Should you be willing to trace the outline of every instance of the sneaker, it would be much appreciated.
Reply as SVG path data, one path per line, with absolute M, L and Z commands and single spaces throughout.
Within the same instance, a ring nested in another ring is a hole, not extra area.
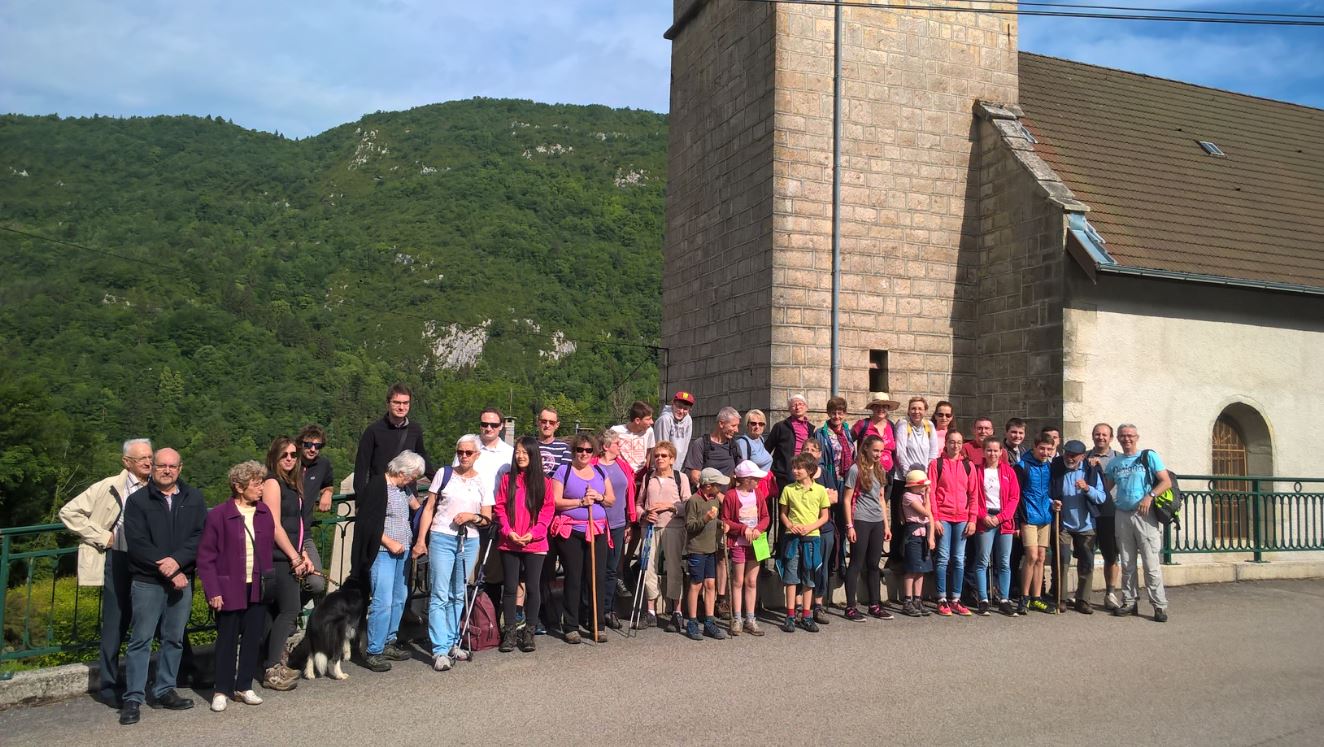
M 727 638 L 727 634 L 717 625 L 715 620 L 711 618 L 703 624 L 703 634 L 717 640 L 723 640 Z
M 893 615 L 881 604 L 872 604 L 868 609 L 868 614 L 873 617 L 882 620 L 890 620 L 894 619 Z
M 1155 608 L 1153 618 L 1155 622 L 1164 623 L 1168 621 L 1168 614 L 1165 608 Z
M 743 627 L 743 631 L 753 636 L 760 637 L 764 635 L 764 632 L 758 624 L 757 620 L 750 618 L 746 618 Z
M 540 622 L 535 625 L 533 632 L 535 636 L 543 636 L 547 634 L 547 630 L 545 626 Z
M 279 691 L 288 691 L 294 689 L 297 685 L 296 678 L 297 674 L 282 665 L 278 664 L 265 670 L 263 679 L 260 684 L 263 688 Z
M 517 607 L 516 612 L 516 625 L 524 624 L 526 621 L 524 613 L 523 607 Z
M 847 620 L 855 622 L 860 622 L 864 621 L 864 617 L 855 606 L 850 606 L 845 611 L 843 615 Z
M 448 656 L 458 662 L 463 661 L 469 661 L 471 657 L 469 651 L 468 651 L 457 644 L 452 646 L 448 653 Z
M 1138 605 L 1134 604 L 1129 605 L 1120 605 L 1112 611 L 1115 617 L 1123 617 L 1131 615 L 1138 614 Z
M 690 619 L 685 622 L 685 629 L 687 637 L 696 641 L 701 641 L 703 638 L 698 621 L 695 619 Z
M 650 611 L 644 615 L 642 626 L 646 628 L 654 628 L 658 626 L 658 617 L 655 613 Z
M 1030 601 L 1028 607 L 1030 610 L 1047 613 L 1049 610 L 1049 606 L 1040 599 L 1037 598 Z
M 246 705 L 259 705 L 263 703 L 263 699 L 253 690 L 249 689 L 244 691 L 237 692 L 233 699 L 237 702 L 243 703 Z
M 406 661 L 412 658 L 411 654 L 405 649 L 399 646 L 394 642 L 390 642 L 385 645 L 382 656 L 392 661 Z
M 983 600 L 976 603 L 976 614 L 980 616 L 990 616 L 990 604 L 987 600 Z
M 1028 605 L 1028 601 L 1025 597 L 1021 597 L 1017 603 L 1016 610 L 1016 614 L 1019 616 L 1023 616 L 1027 615 Z
M 938 603 L 937 612 L 938 616 L 952 616 L 953 612 L 951 605 L 947 600 L 942 600 Z
M 630 593 L 623 581 L 624 580 L 618 578 L 616 581 L 615 589 L 617 597 L 626 597 L 630 596 Z
M 813 621 L 820 625 L 826 625 L 831 623 L 825 608 L 822 606 L 816 606 L 813 611 Z
M 572 630 L 564 634 L 564 639 L 567 644 L 581 644 L 581 637 L 578 631 Z
M 1110 611 L 1114 611 L 1121 606 L 1119 603 L 1115 593 L 1110 591 L 1106 594 L 1105 601 L 1105 610 Z
M 228 699 L 226 695 L 219 693 L 213 695 L 213 697 L 211 701 L 210 710 L 214 712 L 223 712 L 228 706 Z
M 622 628 L 622 624 L 618 615 L 615 611 L 606 613 L 605 618 L 605 626 L 614 630 L 618 630 Z
M 961 602 L 958 600 L 951 601 L 951 609 L 956 615 L 963 616 L 972 616 L 973 613 Z
M 1094 610 L 1091 604 L 1087 600 L 1081 599 L 1077 599 L 1074 606 L 1077 611 L 1085 615 L 1093 614 Z
M 800 627 L 809 632 L 819 632 L 819 625 L 811 616 L 808 616 L 800 618 L 799 623 Z
M 903 604 L 902 610 L 902 614 L 913 617 L 920 617 L 921 613 L 914 600 L 906 599 Z
M 453 661 L 447 656 L 443 654 L 439 654 L 434 657 L 432 667 L 436 672 L 442 672 L 449 671 L 453 666 Z
M 783 632 L 788 633 L 793 633 L 796 627 L 795 620 L 795 616 L 791 614 L 787 614 L 785 617 L 783 622 L 780 627 Z
M 1018 612 L 1009 601 L 1005 600 L 999 603 L 999 610 L 1001 614 L 1010 617 L 1018 616 Z
M 371 671 L 380 673 L 390 671 L 391 667 L 391 663 L 381 654 L 368 654 L 363 661 L 363 666 Z M 275 690 L 280 688 L 271 688 Z
M 684 624 L 683 619 L 679 612 L 674 612 L 668 617 L 664 628 L 665 632 L 672 633 L 684 633 Z

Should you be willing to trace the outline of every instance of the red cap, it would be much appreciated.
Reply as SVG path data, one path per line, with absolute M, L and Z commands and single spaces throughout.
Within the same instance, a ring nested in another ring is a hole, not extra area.
M 676 392 L 672 400 L 686 403 L 692 406 L 695 404 L 695 397 L 688 391 L 681 390 Z

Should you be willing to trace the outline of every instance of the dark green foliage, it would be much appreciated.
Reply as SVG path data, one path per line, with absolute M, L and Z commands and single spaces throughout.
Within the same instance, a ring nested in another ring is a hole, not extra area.
M 658 341 L 666 120 L 643 111 L 477 99 L 376 114 L 301 141 L 245 130 L 212 117 L 82 118 L 0 116 L 0 225 L 96 249 L 92 251 L 0 231 L 0 411 L 0 526 L 43 520 L 77 489 L 118 468 L 118 442 L 139 435 L 181 449 L 186 480 L 204 488 L 213 504 L 225 495 L 224 472 L 233 462 L 263 456 L 269 439 L 313 421 L 328 427 L 338 478 L 347 474 L 361 428 L 382 413 L 386 387 L 400 379 L 416 388 L 415 416 L 426 427 L 432 448 L 443 454 L 488 403 L 511 411 L 528 430 L 534 404 L 555 399 L 566 410 L 562 421 L 601 425 L 619 418 L 631 400 L 657 398 L 656 355 L 647 346 Z M 488 342 L 476 364 L 453 370 L 434 351 L 436 335 L 455 324 L 468 329 L 487 322 Z M 545 357 L 555 332 L 586 344 L 556 362 Z

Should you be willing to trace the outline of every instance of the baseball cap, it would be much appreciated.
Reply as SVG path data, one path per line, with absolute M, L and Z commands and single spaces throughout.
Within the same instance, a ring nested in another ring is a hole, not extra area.
M 700 485 L 715 484 L 724 486 L 730 484 L 730 479 L 715 468 L 704 468 L 700 474 Z
M 744 460 L 737 465 L 735 469 L 735 477 L 738 479 L 749 478 L 762 479 L 766 476 L 767 472 L 759 469 L 757 465 L 751 460 Z
M 693 406 L 696 401 L 694 397 L 690 392 L 683 390 L 678 390 L 673 397 L 673 401 L 679 401 Z

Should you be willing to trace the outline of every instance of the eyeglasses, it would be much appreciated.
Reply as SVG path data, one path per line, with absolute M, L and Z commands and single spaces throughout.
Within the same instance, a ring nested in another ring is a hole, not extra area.
M 151 455 L 147 455 L 145 456 L 137 457 L 133 457 L 125 456 L 124 459 L 129 462 L 140 464 L 145 463 L 149 463 L 153 460 Z
M 557 425 L 559 421 L 555 420 L 541 419 L 541 418 L 537 421 L 541 424 L 546 425 Z
M 574 453 L 592 454 L 594 450 L 590 447 L 574 447 Z
M 281 453 L 280 458 L 285 459 L 289 459 L 297 457 L 297 452 L 293 451 Z
M 498 422 L 497 423 L 485 422 L 480 422 L 480 428 L 490 428 L 495 429 L 500 428 L 502 424 Z
M 473 450 L 468 450 L 456 449 L 454 453 L 458 456 L 464 457 L 476 455 L 477 451 Z
M 316 442 L 302 441 L 301 444 L 302 448 L 309 450 L 320 450 L 325 444 L 320 442 Z
M 166 470 L 177 471 L 181 468 L 179 464 L 153 464 L 154 468 L 161 470 Z

